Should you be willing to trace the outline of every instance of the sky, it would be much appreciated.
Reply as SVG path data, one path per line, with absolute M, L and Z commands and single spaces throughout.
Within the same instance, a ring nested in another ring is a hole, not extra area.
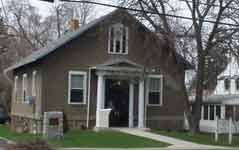
M 40 13 L 44 16 L 47 16 L 49 13 L 50 8 L 53 4 L 51 3 L 38 0 L 30 0 L 31 4 L 39 9 Z M 99 17 L 106 14 L 107 13 L 111 12 L 113 9 L 108 7 L 98 6 L 96 6 L 97 16 L 95 17 Z M 97 0 L 97 2 L 100 2 L 110 4 L 114 4 L 114 0 Z

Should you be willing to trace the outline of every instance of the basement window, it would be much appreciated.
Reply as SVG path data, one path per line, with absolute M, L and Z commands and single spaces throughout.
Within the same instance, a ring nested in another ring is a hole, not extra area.
M 86 76 L 87 76 L 86 72 L 74 71 L 70 71 L 69 74 L 69 79 L 68 83 L 69 87 L 68 96 L 68 103 L 71 104 L 85 104 L 86 102 Z
M 111 54 L 128 54 L 128 28 L 121 24 L 115 24 L 109 28 L 109 32 L 108 49 L 108 53 Z

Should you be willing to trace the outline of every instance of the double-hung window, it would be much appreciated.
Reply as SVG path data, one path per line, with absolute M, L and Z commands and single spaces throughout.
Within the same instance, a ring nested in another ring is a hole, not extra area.
M 161 106 L 163 103 L 163 98 L 162 100 L 163 96 L 162 94 L 163 88 L 163 77 L 160 75 L 149 75 L 148 82 L 148 93 L 147 91 L 148 97 L 147 95 L 148 101 L 148 105 L 154 105 Z
M 113 54 L 128 54 L 128 28 L 121 24 L 115 24 L 109 28 L 109 32 L 108 49 L 108 53 Z
M 230 88 L 230 79 L 228 78 L 227 77 L 224 81 L 224 86 L 225 90 L 229 90 Z
M 28 98 L 27 100 L 28 94 L 28 78 L 27 74 L 23 74 L 22 84 L 23 82 L 22 93 L 23 101 L 24 103 L 28 103 Z
M 86 85 L 87 81 L 86 76 L 87 76 L 86 72 L 72 71 L 70 71 L 69 74 L 69 79 L 68 83 L 69 87 L 68 96 L 68 103 L 71 104 L 85 104 L 86 102 Z

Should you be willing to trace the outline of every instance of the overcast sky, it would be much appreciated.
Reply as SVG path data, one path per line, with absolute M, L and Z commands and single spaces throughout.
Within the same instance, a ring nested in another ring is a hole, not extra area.
M 32 4 L 33 5 L 38 8 L 40 12 L 42 15 L 47 16 L 49 13 L 50 7 L 54 4 L 46 2 L 45 2 L 38 0 L 30 0 Z M 97 16 L 96 17 L 102 16 L 103 15 L 113 10 L 112 8 L 100 6 L 97 6 L 96 8 L 97 14 L 96 12 Z M 97 2 L 101 2 L 109 4 L 114 4 L 114 0 L 97 0 Z

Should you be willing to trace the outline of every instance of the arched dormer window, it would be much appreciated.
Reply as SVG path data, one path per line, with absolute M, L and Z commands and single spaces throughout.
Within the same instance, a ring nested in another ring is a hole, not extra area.
M 239 90 L 239 77 L 237 78 L 236 78 L 235 82 L 236 90 Z
M 226 78 L 224 81 L 224 86 L 225 90 L 229 90 L 230 88 L 230 79 Z
M 109 33 L 108 48 L 108 52 L 111 54 L 128 54 L 128 28 L 121 24 L 115 24 L 109 28 Z

